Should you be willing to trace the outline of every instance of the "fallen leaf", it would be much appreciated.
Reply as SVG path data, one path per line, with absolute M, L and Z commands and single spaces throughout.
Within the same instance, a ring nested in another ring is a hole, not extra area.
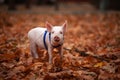
M 104 62 L 101 62 L 97 63 L 93 66 L 96 67 L 100 68 L 104 66 L 106 64 Z

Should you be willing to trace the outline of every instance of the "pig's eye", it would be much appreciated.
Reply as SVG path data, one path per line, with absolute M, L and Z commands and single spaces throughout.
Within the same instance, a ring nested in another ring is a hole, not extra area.
M 60 30 L 60 34 L 63 34 L 62 30 L 61 32 Z
M 55 31 L 50 32 L 53 34 L 54 32 Z

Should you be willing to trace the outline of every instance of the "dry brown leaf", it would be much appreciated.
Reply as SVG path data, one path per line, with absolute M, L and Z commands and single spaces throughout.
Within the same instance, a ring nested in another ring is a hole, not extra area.
M 101 13 L 97 14 L 93 14 L 89 13 L 80 15 L 67 14 L 37 14 L 39 15 L 31 14 L 10 14 L 2 12 L 1 14 L 0 12 L 0 26 L 1 24 L 0 33 L 0 79 L 19 80 L 26 80 L 33 79 L 40 80 L 49 79 L 54 80 L 52 79 L 60 80 L 58 79 L 65 80 L 81 80 L 79 79 L 86 80 L 95 80 L 100 79 L 105 80 L 107 79 L 118 80 L 120 79 L 119 75 L 120 69 L 119 71 L 120 55 L 120 44 L 119 46 L 120 40 L 120 35 L 119 37 L 120 30 L 119 17 L 119 13 L 109 12 L 111 13 L 103 14 Z M 65 21 L 63 20 L 68 20 L 67 32 L 65 35 L 64 49 L 63 54 L 63 58 L 62 63 L 60 57 L 57 50 L 53 50 L 53 64 L 50 65 L 48 62 L 48 54 L 46 50 L 38 50 L 39 55 L 39 59 L 35 59 L 31 56 L 29 48 L 29 42 L 27 36 L 27 32 L 31 29 L 37 26 L 40 26 L 45 27 L 45 22 L 48 21 L 52 24 L 55 25 L 60 25 Z M 83 56 L 75 51 L 75 48 L 80 49 L 78 50 L 83 51 L 92 56 Z M 97 57 L 99 58 L 94 58 Z

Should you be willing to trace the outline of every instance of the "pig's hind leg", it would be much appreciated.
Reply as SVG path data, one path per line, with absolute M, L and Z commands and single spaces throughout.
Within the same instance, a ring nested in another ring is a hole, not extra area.
M 39 58 L 37 51 L 37 47 L 35 43 L 34 42 L 30 42 L 30 50 L 33 57 L 37 59 L 38 58 Z

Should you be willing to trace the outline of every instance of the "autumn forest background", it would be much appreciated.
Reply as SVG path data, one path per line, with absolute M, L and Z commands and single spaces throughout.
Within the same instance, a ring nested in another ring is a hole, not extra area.
M 53 7 L 55 6 L 49 7 L 51 6 L 44 7 L 47 5 L 43 6 L 38 6 L 41 8 L 36 8 L 36 6 L 31 6 L 34 7 L 30 10 L 24 8 L 24 5 L 20 6 L 17 7 L 17 10 L 13 11 L 9 11 L 4 5 L 0 6 L 1 9 L 0 14 L 0 80 L 120 80 L 120 15 L 119 11 L 107 11 L 103 12 L 98 10 L 98 9 L 91 7 L 81 6 L 82 8 L 78 8 L 79 5 L 73 4 L 73 2 L 67 2 L 66 4 L 67 8 L 66 7 L 64 8 L 65 4 L 64 2 L 61 6 L 60 4 L 58 11 Z M 29 45 L 29 41 L 27 35 L 28 31 L 33 28 L 38 26 L 45 27 L 45 22 L 47 21 L 54 25 L 61 25 L 63 24 L 66 19 L 68 21 L 67 28 L 67 33 L 65 34 L 65 38 L 63 54 L 63 59 L 61 63 L 60 57 L 57 50 L 55 49 L 54 48 L 53 55 L 53 64 L 50 65 L 48 62 L 48 54 L 46 50 L 42 50 L 38 49 L 39 57 L 38 61 L 32 57 L 30 53 Z M 71 5 L 75 6 L 71 8 L 70 4 Z M 41 10 L 42 8 L 43 12 L 37 10 Z M 77 10 L 81 10 L 80 12 Z M 50 10 L 45 10 L 48 9 Z M 77 11 L 79 12 L 74 12 Z

